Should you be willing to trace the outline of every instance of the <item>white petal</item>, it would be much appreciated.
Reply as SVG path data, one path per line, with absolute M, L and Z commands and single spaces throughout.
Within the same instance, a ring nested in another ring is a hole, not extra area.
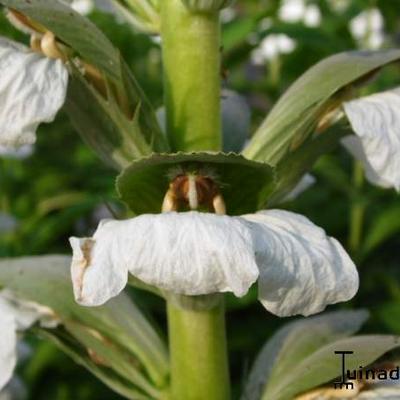
M 0 390 L 4 387 L 11 378 L 16 364 L 17 352 L 17 338 L 15 320 L 12 314 L 10 313 L 0 305 L 0 378 Z
M 120 292 L 126 284 L 128 270 L 136 277 L 144 282 L 175 293 L 190 295 L 198 295 L 218 292 L 231 291 L 238 296 L 243 296 L 258 277 L 258 270 L 254 257 L 254 252 L 251 234 L 246 223 L 239 218 L 194 212 L 185 213 L 169 213 L 154 215 L 144 215 L 125 221 L 113 221 L 101 224 L 88 245 L 88 239 L 81 240 L 73 238 L 71 242 L 74 250 L 72 270 L 77 301 L 87 305 L 100 305 Z M 84 244 L 88 247 L 81 251 Z
M 312 223 L 306 218 L 300 215 L 280 210 L 269 210 L 245 216 L 246 220 L 253 222 L 253 234 L 256 242 L 257 252 L 257 262 L 260 268 L 259 289 L 259 298 L 263 305 L 271 312 L 279 316 L 287 316 L 301 314 L 306 316 L 322 311 L 327 305 L 351 299 L 358 290 L 358 275 L 355 266 L 340 244 L 334 239 L 327 236 L 323 230 Z
M 0 309 L 14 317 L 16 328 L 19 331 L 23 331 L 29 328 L 38 321 L 42 327 L 49 328 L 53 328 L 58 325 L 59 321 L 52 310 L 45 306 L 29 301 L 22 299 L 11 290 L 7 289 L 0 290 Z
M 11 41 L 0 38 L 0 145 L 13 147 L 35 143 L 35 132 L 40 123 L 53 121 L 56 114 L 63 104 L 65 99 L 68 79 L 68 73 L 61 60 L 52 60 L 30 51 Z
M 391 188 L 392 184 L 383 177 L 378 175 L 370 163 L 364 150 L 362 140 L 357 136 L 353 135 L 349 135 L 341 139 L 341 143 L 352 156 L 356 159 L 362 163 L 364 169 L 365 175 L 368 181 L 374 185 L 379 186 L 383 188 Z
M 368 178 L 372 180 L 372 183 L 377 183 L 383 185 L 384 187 L 391 186 L 400 192 L 400 90 L 396 90 L 388 91 L 359 99 L 344 104 L 344 109 L 354 131 L 361 141 L 361 147 L 353 142 L 345 141 L 346 148 L 363 162 L 368 173 Z
M 309 188 L 315 184 L 316 180 L 316 178 L 310 174 L 305 174 L 300 180 L 296 186 L 286 195 L 282 201 L 282 202 L 295 200 L 296 198 Z

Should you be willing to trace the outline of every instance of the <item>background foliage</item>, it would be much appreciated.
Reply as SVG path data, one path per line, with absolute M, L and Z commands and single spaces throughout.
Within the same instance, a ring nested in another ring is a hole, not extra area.
M 53 253 L 70 254 L 67 237 L 87 235 L 97 224 L 98 220 L 113 213 L 122 216 L 127 212 L 117 200 L 114 185 L 115 172 L 105 167 L 83 143 L 73 129 L 65 114 L 61 113 L 53 124 L 40 127 L 37 143 L 31 156 L 22 160 L 5 157 L 0 158 L 0 212 L 14 216 L 17 224 L 12 231 L 0 234 L 0 257 Z M 241 93 L 251 107 L 253 132 L 277 99 L 294 79 L 319 60 L 336 52 L 358 48 L 358 44 L 350 33 L 348 22 L 369 6 L 378 7 L 384 17 L 385 41 L 383 47 L 398 47 L 400 34 L 399 1 L 349 0 L 349 7 L 338 13 L 327 0 L 311 2 L 320 8 L 321 24 L 312 28 L 300 23 L 287 23 L 277 20 L 279 0 L 237 0 L 235 7 L 224 12 L 223 57 L 224 85 Z M 363 332 L 400 334 L 400 272 L 399 268 L 400 222 L 400 200 L 394 191 L 378 189 L 358 180 L 351 157 L 339 146 L 334 152 L 321 158 L 312 171 L 318 182 L 293 202 L 285 204 L 287 208 L 304 214 L 342 242 L 352 253 L 359 267 L 361 287 L 355 299 L 340 308 L 367 307 L 373 314 Z M 28 337 L 34 351 L 20 367 L 20 375 L 28 385 L 29 399 L 52 399 L 109 400 L 118 398 L 82 368 L 77 366 L 49 343 Z M 231 368 L 235 391 L 239 394 L 244 379 L 256 353 L 277 328 L 288 320 L 279 319 L 267 313 L 257 301 L 255 293 L 251 291 L 244 299 L 228 298 L 228 337 L 231 356 Z M 95 11 L 89 16 L 122 52 L 155 107 L 162 106 L 161 59 L 159 44 L 156 39 L 133 31 L 129 26 L 115 21 L 112 16 Z M 273 33 L 285 33 L 297 42 L 294 51 L 258 66 L 250 62 L 252 52 L 264 38 Z M 131 294 L 144 310 L 151 311 L 160 325 L 165 328 L 163 304 L 156 297 L 130 288 Z M 397 85 L 399 81 L 399 66 L 395 65 L 386 69 L 370 87 L 374 91 Z M 22 41 L 27 39 L 11 28 L 4 17 L 0 15 L 0 35 L 12 36 Z M 356 228 L 361 228 L 360 241 L 350 239 Z M 363 224 L 351 217 L 358 209 L 363 216 Z

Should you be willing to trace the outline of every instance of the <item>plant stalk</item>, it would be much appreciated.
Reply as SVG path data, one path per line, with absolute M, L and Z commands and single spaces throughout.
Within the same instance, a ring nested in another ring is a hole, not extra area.
M 193 13 L 186 9 L 181 0 L 161 0 L 161 32 L 163 51 L 164 85 L 167 133 L 174 151 L 199 151 L 203 150 L 216 151 L 221 149 L 222 137 L 221 133 L 220 92 L 221 79 L 220 74 L 220 25 L 218 12 L 202 13 Z
M 186 309 L 169 300 L 168 304 L 168 312 L 169 334 L 171 366 L 171 398 L 175 400 L 228 400 L 230 396 L 229 374 L 228 365 L 224 307 L 221 295 L 221 300 L 211 309 Z

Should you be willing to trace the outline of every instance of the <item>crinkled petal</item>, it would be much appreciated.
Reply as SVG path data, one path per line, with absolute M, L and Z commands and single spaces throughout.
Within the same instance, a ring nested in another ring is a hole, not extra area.
M 4 309 L 0 303 L 0 305 L 0 378 L 0 390 L 6 385 L 11 378 L 16 365 L 17 355 L 17 337 L 15 320 L 13 314 Z
M 364 163 L 367 177 L 372 183 L 385 187 L 393 187 L 400 192 L 400 89 L 388 91 L 345 103 L 344 110 L 359 141 L 353 139 L 345 138 L 343 143 L 350 153 Z
M 53 121 L 57 112 L 62 106 L 65 101 L 68 78 L 68 73 L 62 61 L 49 59 L 22 47 L 18 44 L 0 37 L 0 145 L 15 147 L 36 142 L 35 132 L 40 123 Z
M 144 215 L 125 221 L 111 221 L 101 224 L 92 239 L 83 239 L 72 238 L 71 243 L 74 250 L 72 272 L 77 302 L 87 305 L 100 305 L 120 292 L 126 284 L 128 270 L 133 275 L 146 283 L 178 294 L 197 295 L 219 292 L 232 291 L 238 296 L 244 295 L 257 278 L 258 274 L 251 233 L 247 224 L 241 218 L 194 212 L 180 213 L 173 212 L 155 215 Z
M 251 222 L 257 253 L 257 262 L 260 268 L 259 287 L 259 299 L 267 310 L 279 316 L 289 316 L 299 314 L 307 316 L 322 311 L 327 305 L 351 299 L 358 290 L 358 274 L 354 264 L 340 244 L 333 238 L 327 236 L 323 229 L 319 228 L 303 216 L 282 210 L 269 210 L 242 217 Z

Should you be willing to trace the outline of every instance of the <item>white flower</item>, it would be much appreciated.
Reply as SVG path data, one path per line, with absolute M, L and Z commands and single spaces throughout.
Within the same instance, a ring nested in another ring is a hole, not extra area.
M 308 315 L 322 311 L 327 305 L 347 300 L 354 296 L 358 288 L 358 276 L 355 266 L 340 244 L 303 216 L 280 210 L 270 210 L 239 217 L 233 217 L 199 212 L 167 213 L 152 215 L 144 215 L 125 221 L 106 220 L 101 223 L 92 238 L 70 238 L 73 254 L 71 270 L 76 301 L 84 305 L 100 305 L 123 290 L 127 282 L 128 272 L 146 283 L 174 293 L 189 295 L 197 295 L 231 291 L 237 296 L 243 296 L 258 278 L 259 298 L 267 310 L 281 317 L 298 314 Z
M 365 170 L 367 179 L 372 183 L 385 188 L 392 187 L 400 192 L 400 89 L 394 89 L 348 102 L 344 104 L 344 110 L 353 130 L 356 135 L 345 137 L 342 141 L 343 144 L 354 157 L 358 159 L 363 163 Z
M 384 31 L 383 33 L 384 22 L 383 17 L 381 13 L 378 8 L 372 8 L 362 12 L 350 21 L 350 26 L 349 24 L 350 31 L 355 39 L 359 42 L 360 47 L 364 47 L 370 49 L 376 49 L 382 46 L 384 39 Z
M 313 27 L 319 26 L 321 21 L 321 14 L 320 10 L 317 5 L 313 4 L 307 5 L 304 0 L 283 0 L 278 12 L 279 20 L 290 23 L 303 22 L 306 26 Z
M 62 106 L 65 101 L 68 78 L 68 73 L 62 61 L 47 58 L 19 44 L 0 37 L 0 145 L 13 148 L 34 143 L 36 138 L 35 133 L 39 123 L 53 121 L 57 112 Z
M 292 39 L 288 36 L 284 34 L 271 34 L 264 38 L 260 44 L 257 48 L 253 50 L 252 55 L 252 59 L 255 64 L 262 64 L 266 61 L 271 60 L 275 58 L 281 54 L 288 54 L 293 52 L 296 47 L 297 43 Z
M 17 333 L 25 330 L 29 328 L 38 321 L 42 326 L 48 328 L 53 328 L 58 325 L 58 321 L 51 309 L 32 302 L 25 301 L 18 299 L 12 291 L 6 290 L 0 291 L 0 385 L 0 390 L 8 383 L 12 376 L 17 360 Z

